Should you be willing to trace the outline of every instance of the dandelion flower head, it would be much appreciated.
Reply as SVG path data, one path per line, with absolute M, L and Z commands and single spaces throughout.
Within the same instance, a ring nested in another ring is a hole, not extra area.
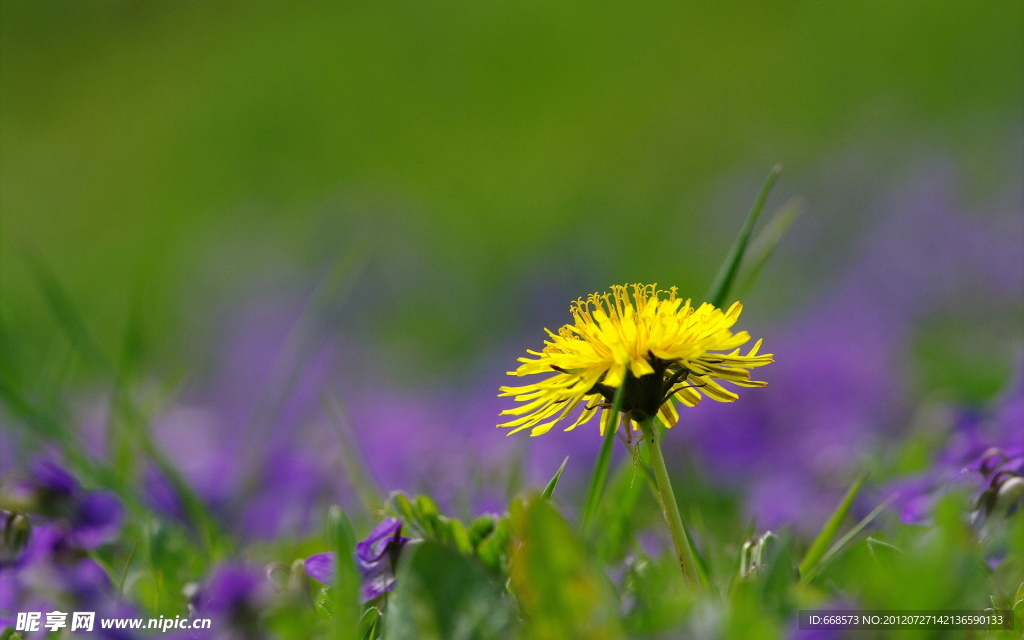
M 599 409 L 610 410 L 616 390 L 624 383 L 621 411 L 635 424 L 656 414 L 668 428 L 679 421 L 675 403 L 694 407 L 704 395 L 719 402 L 733 402 L 738 394 L 722 386 L 720 380 L 742 387 L 759 387 L 767 383 L 750 379 L 750 369 L 772 363 L 773 354 L 759 354 L 761 339 L 744 355 L 739 351 L 752 337 L 745 331 L 733 333 L 731 329 L 739 317 L 743 306 L 737 302 L 724 311 L 706 302 L 694 309 L 690 300 L 677 297 L 676 287 L 659 291 L 656 285 L 614 285 L 609 293 L 595 293 L 570 305 L 574 323 L 563 326 L 557 334 L 546 329 L 549 338 L 541 351 L 527 350 L 531 357 L 519 357 L 520 367 L 507 373 L 514 376 L 548 375 L 544 379 L 522 386 L 501 386 L 499 396 L 512 397 L 521 404 L 501 413 L 515 417 L 497 427 L 511 429 L 509 435 L 529 428 L 533 437 L 546 433 L 556 424 L 566 419 L 581 402 L 584 406 L 576 419 L 564 430 L 569 431 L 589 421 Z

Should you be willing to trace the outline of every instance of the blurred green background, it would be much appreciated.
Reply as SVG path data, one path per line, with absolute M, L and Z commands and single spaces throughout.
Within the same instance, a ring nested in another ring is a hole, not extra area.
M 787 165 L 772 207 L 794 194 L 805 195 L 809 217 L 833 216 L 815 238 L 842 246 L 866 217 L 856 185 L 871 184 L 856 168 L 896 185 L 932 153 L 953 161 L 968 197 L 982 201 L 1019 183 L 1023 20 L 1020 2 L 651 2 L 597 5 L 580 2 L 78 2 L 3 0 L 0 27 L 0 284 L 4 322 L 21 342 L 47 344 L 57 333 L 19 253 L 24 247 L 42 253 L 105 346 L 119 345 L 133 304 L 141 308 L 153 358 L 178 365 L 209 299 L 262 282 L 290 286 L 284 272 L 315 273 L 332 257 L 367 247 L 382 294 L 400 300 L 378 327 L 397 343 L 435 344 L 441 353 L 458 355 L 509 312 L 516 299 L 502 293 L 523 277 L 581 283 L 579 293 L 625 280 L 658 281 L 703 290 L 765 174 L 776 161 Z M 815 194 L 850 200 L 825 212 Z M 786 271 L 764 274 L 783 283 Z

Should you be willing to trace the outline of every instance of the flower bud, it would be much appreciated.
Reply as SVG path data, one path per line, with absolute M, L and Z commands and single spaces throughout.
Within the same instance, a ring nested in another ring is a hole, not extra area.
M 759 537 L 746 541 L 743 545 L 741 551 L 741 559 L 740 576 L 745 578 L 755 574 L 760 575 L 764 573 L 769 562 L 773 560 L 778 550 L 779 542 L 778 536 L 768 531 Z
M 0 567 L 15 561 L 26 547 L 31 537 L 32 527 L 28 517 L 18 513 L 9 513 L 5 519 L 4 526 L 0 540 Z
M 1015 475 L 1002 481 L 997 490 L 995 501 L 995 510 L 1000 513 L 1006 512 L 1024 496 L 1024 478 Z

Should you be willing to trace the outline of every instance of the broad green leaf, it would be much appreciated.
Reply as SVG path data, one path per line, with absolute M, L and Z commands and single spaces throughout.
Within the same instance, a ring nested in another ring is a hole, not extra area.
M 471 546 L 475 548 L 484 540 L 494 532 L 497 524 L 496 519 L 493 515 L 486 514 L 478 517 L 471 523 L 468 531 L 468 535 Z
M 706 296 L 706 300 L 717 307 L 721 307 L 727 302 L 738 272 L 742 263 L 752 231 L 758 219 L 773 185 L 782 169 L 782 165 L 776 165 L 772 170 L 764 183 L 758 196 L 741 230 L 727 256 L 720 267 Z
M 374 607 L 369 607 L 359 620 L 359 632 L 358 636 L 362 640 L 377 640 L 381 634 L 382 618 L 380 610 Z
M 853 482 L 840 504 L 830 517 L 806 553 L 799 566 L 801 576 L 809 576 L 816 570 L 819 563 L 825 555 L 836 536 L 842 523 L 846 517 L 867 476 L 866 472 L 859 475 Z
M 618 603 L 612 592 L 611 586 L 595 559 L 588 553 L 586 547 L 564 519 L 545 500 L 534 499 L 513 504 L 512 518 L 514 530 L 521 543 L 511 560 L 510 573 L 512 587 L 518 598 L 527 629 L 526 637 L 532 640 L 608 640 L 622 637 Z
M 417 513 L 421 519 L 429 518 L 438 516 L 440 513 L 439 509 L 435 502 L 429 497 L 425 495 L 417 495 L 415 499 L 415 505 Z
M 353 527 L 344 511 L 335 505 L 328 510 L 327 535 L 336 556 L 336 570 L 334 583 L 328 592 L 330 597 L 330 609 L 334 623 L 335 636 L 338 640 L 360 638 L 357 632 L 361 615 L 360 594 L 361 578 L 353 556 L 356 543 L 356 539 Z
M 782 607 L 791 597 L 791 587 L 799 580 L 795 559 L 791 549 L 791 545 L 788 540 L 774 545 L 767 549 L 763 555 L 762 598 L 765 604 L 776 610 Z
M 491 579 L 475 561 L 439 544 L 429 541 L 408 547 L 400 562 L 395 590 L 388 603 L 384 636 L 385 640 L 504 640 L 514 636 L 515 617 L 513 606 L 501 584 Z
M 489 569 L 497 573 L 504 575 L 507 571 L 508 548 L 511 541 L 511 535 L 509 527 L 509 521 L 506 516 L 497 520 L 492 531 L 476 545 L 476 554 L 478 559 Z
M 640 528 L 646 524 L 640 519 L 650 514 L 648 510 L 638 510 L 638 504 L 642 496 L 648 489 L 643 486 L 647 483 L 633 467 L 629 459 L 624 459 L 618 466 L 608 483 L 605 499 L 598 513 L 602 525 L 593 529 L 588 538 L 594 546 L 595 552 L 602 561 L 611 562 L 621 559 L 633 544 Z M 656 489 L 651 494 L 657 503 Z
M 467 556 L 473 552 L 473 547 L 467 529 L 460 521 L 443 517 L 442 521 L 446 526 L 447 541 L 454 549 Z

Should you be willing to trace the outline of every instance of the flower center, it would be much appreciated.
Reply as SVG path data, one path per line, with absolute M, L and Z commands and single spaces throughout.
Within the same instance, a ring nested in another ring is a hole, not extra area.
M 655 371 L 638 377 L 629 372 L 626 374 L 624 395 L 621 408 L 622 412 L 630 415 L 633 420 L 639 422 L 657 414 L 663 404 L 671 397 L 673 389 L 685 383 L 691 371 L 674 363 L 659 359 L 650 354 L 648 361 Z M 610 405 L 614 402 L 615 388 L 599 382 L 587 394 L 599 393 Z

